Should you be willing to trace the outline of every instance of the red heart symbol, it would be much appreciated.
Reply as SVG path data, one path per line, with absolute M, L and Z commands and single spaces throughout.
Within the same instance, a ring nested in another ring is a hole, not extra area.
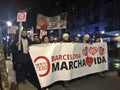
M 90 47 L 89 52 L 91 55 L 95 55 L 96 54 L 98 50 L 97 47 Z
M 86 57 L 86 62 L 89 67 L 93 64 L 93 58 L 91 57 Z
M 82 52 L 83 54 L 83 55 L 87 56 L 88 54 L 88 49 L 89 48 L 85 47 Z

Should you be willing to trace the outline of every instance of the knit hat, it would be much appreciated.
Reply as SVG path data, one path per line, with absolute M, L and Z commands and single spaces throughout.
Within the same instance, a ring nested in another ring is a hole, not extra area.
M 86 34 L 82 37 L 85 38 L 90 38 L 90 35 L 88 34 Z
M 63 36 L 63 38 L 68 37 L 69 37 L 69 34 L 68 33 L 64 33 Z

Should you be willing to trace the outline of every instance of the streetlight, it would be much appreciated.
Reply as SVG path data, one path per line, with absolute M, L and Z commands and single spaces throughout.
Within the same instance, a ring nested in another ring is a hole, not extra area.
M 7 21 L 6 23 L 8 27 L 8 29 L 7 33 L 9 34 L 9 29 L 12 25 L 12 22 L 11 21 Z
M 7 23 L 8 27 L 12 26 L 12 22 L 10 21 L 5 22 Z
M 115 36 L 119 36 L 118 32 L 117 34 L 116 32 Z
M 101 34 L 104 34 L 105 32 L 106 31 L 101 31 Z
M 79 37 L 82 35 L 80 34 L 76 35 Z

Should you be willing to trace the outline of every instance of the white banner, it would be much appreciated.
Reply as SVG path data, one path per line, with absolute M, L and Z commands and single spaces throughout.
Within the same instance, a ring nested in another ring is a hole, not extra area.
M 57 16 L 52 17 L 48 17 L 41 14 L 38 14 L 37 19 L 37 29 L 48 30 L 49 30 L 53 29 L 51 30 L 56 29 L 63 29 L 67 27 L 67 14 L 65 13 L 62 14 Z
M 91 45 L 87 44 L 79 43 L 66 43 L 46 44 L 42 44 L 30 46 L 30 51 L 29 51 L 38 77 L 41 87 L 45 87 L 57 81 L 62 80 L 69 80 L 80 77 L 86 75 L 94 73 L 99 72 L 106 70 L 108 70 L 108 56 L 107 49 L 107 45 L 104 41 L 104 43 L 95 43 Z

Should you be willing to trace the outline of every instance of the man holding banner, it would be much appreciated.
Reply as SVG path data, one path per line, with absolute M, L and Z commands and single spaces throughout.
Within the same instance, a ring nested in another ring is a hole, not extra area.
M 16 40 L 14 40 L 13 44 L 11 46 L 11 50 L 15 50 L 11 52 L 16 52 L 15 56 L 16 55 L 18 55 L 14 57 L 16 57 L 16 78 L 17 84 L 21 83 L 25 83 L 25 81 L 27 73 L 27 65 L 30 60 L 30 58 L 28 50 L 30 48 L 28 48 L 30 44 L 31 46 L 31 41 L 32 40 L 28 39 L 27 35 L 27 31 L 25 30 L 24 29 L 21 33 L 21 39 L 22 40 L 18 41 L 17 37 Z M 21 47 L 21 51 L 18 50 L 18 46 L 20 45 Z

